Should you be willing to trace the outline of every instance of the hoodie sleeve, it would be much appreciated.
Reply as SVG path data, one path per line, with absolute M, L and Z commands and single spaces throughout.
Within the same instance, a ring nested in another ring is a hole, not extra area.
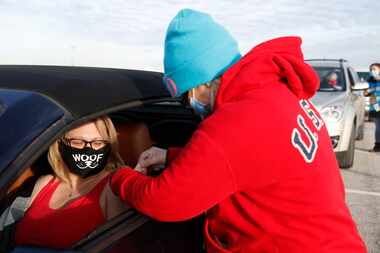
M 157 177 L 152 177 L 146 176 L 129 168 L 120 169 L 113 175 L 112 182 L 112 190 L 124 201 L 143 213 L 155 219 L 163 221 L 180 221 L 190 219 L 204 212 L 218 203 L 236 191 L 235 178 L 223 152 L 203 130 L 197 130 L 190 141 L 183 149 L 175 160 L 169 164 L 169 165 L 161 175 Z
M 181 152 L 182 148 L 176 147 L 170 147 L 169 149 L 168 147 L 167 154 L 167 163 L 169 163 L 173 161 L 178 155 Z

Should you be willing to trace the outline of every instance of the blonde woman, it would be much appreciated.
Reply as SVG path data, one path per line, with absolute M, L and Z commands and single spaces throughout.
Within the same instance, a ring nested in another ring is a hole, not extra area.
M 48 154 L 48 160 L 55 174 L 43 176 L 36 182 L 29 204 L 24 216 L 16 226 L 15 245 L 30 245 L 57 248 L 65 248 L 69 247 L 104 222 L 125 210 L 127 206 L 119 201 L 109 188 L 109 173 L 124 165 L 118 151 L 118 144 L 116 131 L 110 119 L 105 116 L 83 124 L 70 131 L 50 146 Z

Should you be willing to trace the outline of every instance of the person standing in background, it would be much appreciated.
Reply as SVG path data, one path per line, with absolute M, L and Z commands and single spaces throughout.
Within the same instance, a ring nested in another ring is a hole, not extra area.
M 374 152 L 380 152 L 380 63 L 374 63 L 370 65 L 370 76 L 368 80 L 369 86 L 369 88 L 365 94 L 365 95 L 370 96 L 370 113 L 374 115 L 375 119 L 375 142 L 374 146 L 372 150 Z

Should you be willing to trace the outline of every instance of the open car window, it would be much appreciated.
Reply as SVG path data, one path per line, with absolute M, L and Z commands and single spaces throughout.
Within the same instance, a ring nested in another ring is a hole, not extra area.
M 69 252 L 73 251 L 88 252 L 151 252 L 158 248 L 166 248 L 165 252 L 199 252 L 202 246 L 202 223 L 197 219 L 189 222 L 170 224 L 165 224 L 151 220 L 132 209 L 130 209 L 100 225 L 65 251 L 59 251 L 51 249 L 39 249 L 35 252 Z M 198 119 L 191 110 L 177 102 L 152 104 L 115 112 L 110 115 L 117 130 L 120 147 L 120 154 L 127 165 L 133 167 L 136 163 L 140 153 L 154 144 L 160 144 L 164 146 L 184 146 L 197 127 Z M 8 190 L 9 198 L 14 200 L 21 196 L 30 196 L 36 179 L 42 175 L 52 173 L 47 160 L 46 150 L 29 168 L 25 168 L 23 173 L 19 176 L 21 183 L 15 187 L 13 183 Z M 15 248 L 14 252 L 30 252 L 38 249 L 22 246 Z

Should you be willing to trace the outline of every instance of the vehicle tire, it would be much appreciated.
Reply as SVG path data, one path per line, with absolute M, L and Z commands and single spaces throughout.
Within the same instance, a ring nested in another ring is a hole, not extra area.
M 345 169 L 351 168 L 353 164 L 354 160 L 355 144 L 355 131 L 356 127 L 354 124 L 352 130 L 350 137 L 348 150 L 340 153 L 337 153 L 337 157 L 338 163 L 340 168 Z
M 364 136 L 364 125 L 363 123 L 360 127 L 359 125 L 358 132 L 358 133 L 356 137 L 356 140 L 363 140 Z

